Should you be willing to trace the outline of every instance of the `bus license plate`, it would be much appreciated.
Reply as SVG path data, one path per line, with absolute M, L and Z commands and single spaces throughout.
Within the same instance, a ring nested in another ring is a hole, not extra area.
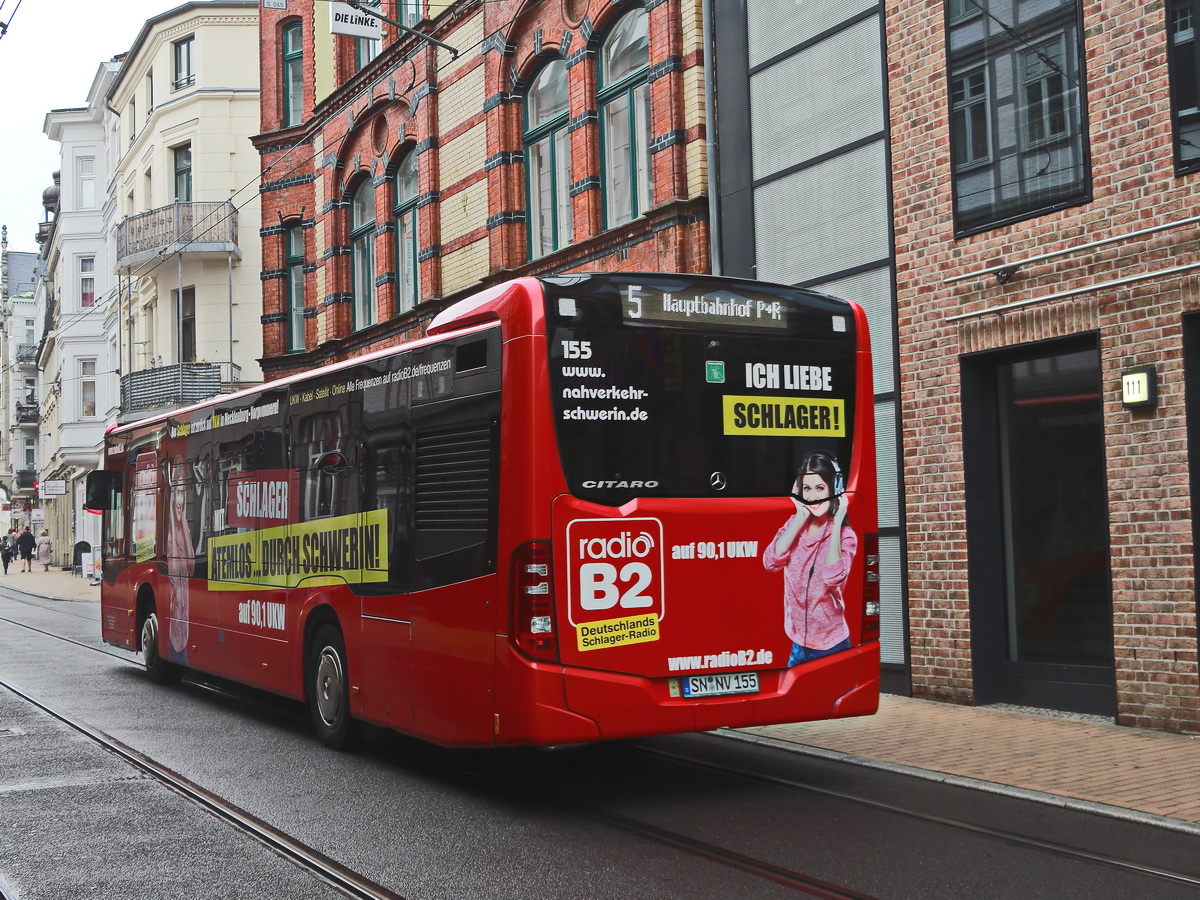
M 683 697 L 692 697 L 752 693 L 760 691 L 757 672 L 744 672 L 742 673 L 733 673 L 684 677 L 682 681 Z

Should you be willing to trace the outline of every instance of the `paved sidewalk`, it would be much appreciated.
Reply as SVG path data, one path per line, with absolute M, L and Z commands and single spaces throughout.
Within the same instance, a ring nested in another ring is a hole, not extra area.
M 803 746 L 809 751 L 940 780 L 966 779 L 981 788 L 1167 825 L 1200 834 L 1200 737 L 1121 727 L 1096 717 L 1075 717 L 1004 707 L 968 707 L 884 694 L 878 714 L 872 717 L 743 729 L 742 733 Z
M 20 571 L 18 562 L 14 561 L 10 566 L 7 575 L 0 573 L 0 587 L 7 588 L 45 597 L 57 599 L 100 602 L 99 586 L 91 586 L 89 578 L 76 576 L 72 573 L 52 566 L 49 572 L 45 572 L 39 564 L 35 563 L 33 572 L 25 573 Z
M 1075 717 L 998 707 L 967 707 L 884 694 L 878 714 L 874 717 L 741 729 L 741 737 L 782 743 L 798 750 L 944 781 L 965 780 L 974 787 L 1149 821 L 1200 834 L 1200 737 L 1115 726 L 1097 717 Z M 0 574 L 0 587 L 56 599 L 99 602 L 99 588 L 89 585 L 89 580 L 58 569 L 21 574 L 14 564 L 6 577 Z

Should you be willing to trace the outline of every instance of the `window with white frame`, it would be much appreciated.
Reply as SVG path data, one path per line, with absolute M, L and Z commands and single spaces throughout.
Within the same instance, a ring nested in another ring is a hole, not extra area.
M 419 255 L 418 210 L 420 197 L 418 173 L 418 154 L 414 148 L 406 155 L 397 172 L 395 180 L 395 201 L 394 214 L 396 229 L 397 255 L 397 315 L 413 308 L 419 300 Z
M 303 108 L 304 64 L 302 38 L 302 22 L 293 22 L 285 26 L 282 33 L 282 59 L 283 67 L 282 124 L 286 127 L 299 124 L 302 120 Z
M 302 225 L 296 224 L 285 231 L 285 247 L 287 276 L 286 280 L 288 321 L 287 329 L 288 335 L 287 347 L 289 351 L 305 350 L 306 342 L 304 312 L 305 308 L 304 287 L 305 282 L 304 269 L 304 237 Z
M 353 328 L 357 330 L 373 325 L 377 319 L 375 280 L 375 223 L 374 187 L 371 178 L 363 178 L 354 192 L 350 210 L 353 310 Z
M 604 149 L 604 179 L 606 227 L 614 227 L 641 216 L 649 207 L 651 194 L 651 171 L 649 153 L 650 102 L 648 16 L 645 9 L 638 8 L 621 18 L 605 40 L 601 50 L 599 103 L 601 107 L 602 138 Z
M 80 415 L 84 418 L 93 418 L 97 416 L 97 361 L 93 359 L 79 359 L 79 381 Z
M 525 146 L 528 201 L 527 221 L 530 259 L 537 258 L 568 245 L 572 239 L 572 226 L 570 188 L 571 174 L 567 68 L 564 59 L 554 59 L 544 65 L 531 85 L 526 98 Z
M 96 158 L 92 156 L 76 158 L 76 208 L 81 209 L 94 209 L 97 205 L 96 182 Z
M 79 304 L 81 308 L 89 308 L 94 305 L 96 299 L 95 294 L 95 258 L 90 256 L 79 258 Z

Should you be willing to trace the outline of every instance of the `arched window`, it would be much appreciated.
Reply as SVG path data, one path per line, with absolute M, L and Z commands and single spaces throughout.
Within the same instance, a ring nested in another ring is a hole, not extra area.
M 285 231 L 285 254 L 287 305 L 287 350 L 292 351 L 300 351 L 306 348 L 304 311 L 305 307 L 304 280 L 304 240 L 302 227 L 298 223 Z
M 395 176 L 395 204 L 394 211 L 397 246 L 397 315 L 411 309 L 419 302 L 418 231 L 418 206 L 419 196 L 418 169 L 418 153 L 413 149 L 406 156 Z
M 353 328 L 357 330 L 373 325 L 377 320 L 377 311 L 375 281 L 375 207 L 373 183 L 370 178 L 364 178 L 353 194 L 350 212 L 350 235 L 352 266 Z
M 534 259 L 570 244 L 572 239 L 571 199 L 569 191 L 571 180 L 570 136 L 567 131 L 568 113 L 567 64 L 561 59 L 555 59 L 544 66 L 529 88 L 525 106 L 525 134 L 528 212 L 529 256 Z
M 648 79 L 649 67 L 648 18 L 645 9 L 636 9 L 620 19 L 606 39 L 601 50 L 599 100 L 600 104 L 604 160 L 606 226 L 611 228 L 638 217 L 648 209 L 650 203 L 651 173 L 649 154 L 650 95 Z
M 304 83 L 303 64 L 302 23 L 296 22 L 286 26 L 282 33 L 282 125 L 286 127 L 300 124 L 303 114 L 303 87 Z

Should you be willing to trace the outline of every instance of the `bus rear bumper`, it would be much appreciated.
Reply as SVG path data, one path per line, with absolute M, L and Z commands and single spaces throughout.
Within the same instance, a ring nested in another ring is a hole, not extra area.
M 759 671 L 760 693 L 687 699 L 677 696 L 679 677 L 648 678 L 575 668 L 564 669 L 565 698 L 568 709 L 597 723 L 602 740 L 650 735 L 767 725 L 874 714 L 879 705 L 879 642 L 873 642 L 790 669 Z

